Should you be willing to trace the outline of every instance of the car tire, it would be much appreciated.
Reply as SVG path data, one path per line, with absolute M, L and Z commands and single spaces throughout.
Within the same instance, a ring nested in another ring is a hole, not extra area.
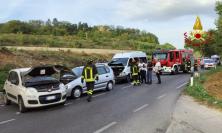
M 106 90 L 109 91 L 113 90 L 113 82 L 109 81 L 107 84 Z
M 77 98 L 81 97 L 82 93 L 82 91 L 80 87 L 74 87 L 76 88 L 72 89 L 71 96 L 73 99 L 77 99 Z
M 4 105 L 10 105 L 11 103 L 11 102 L 7 97 L 7 95 L 5 91 L 4 90 L 3 95 Z
M 24 104 L 22 97 L 19 97 L 18 100 L 19 111 L 22 113 L 26 112 L 27 110 Z

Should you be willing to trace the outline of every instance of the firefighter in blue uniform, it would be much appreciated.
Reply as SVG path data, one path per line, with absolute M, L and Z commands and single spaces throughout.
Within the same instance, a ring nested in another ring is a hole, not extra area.
M 87 94 L 88 96 L 87 101 L 90 102 L 91 102 L 94 88 L 95 80 L 99 81 L 98 80 L 98 74 L 95 64 L 93 64 L 93 60 L 91 59 L 90 58 L 87 62 L 87 64 L 83 69 L 81 80 L 82 84 L 83 83 L 85 79 L 87 90 Z

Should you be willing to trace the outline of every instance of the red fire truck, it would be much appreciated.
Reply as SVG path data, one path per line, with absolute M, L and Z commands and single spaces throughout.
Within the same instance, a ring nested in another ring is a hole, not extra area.
M 183 50 L 158 50 L 154 52 L 153 51 L 152 58 L 152 62 L 155 66 L 156 60 L 157 59 L 159 59 L 161 64 L 162 69 L 162 73 L 170 73 L 175 74 L 179 72 L 187 72 L 191 71 L 191 68 L 187 66 L 187 63 L 190 59 L 191 63 L 191 66 L 193 66 L 194 61 L 193 50 L 181 49 Z

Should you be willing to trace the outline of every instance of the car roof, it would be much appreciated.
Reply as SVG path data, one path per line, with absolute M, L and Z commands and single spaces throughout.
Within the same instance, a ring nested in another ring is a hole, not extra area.
M 96 67 L 101 66 L 105 66 L 110 67 L 105 63 L 96 63 L 96 65 L 95 63 Z M 84 66 L 77 66 L 79 67 L 75 67 L 72 69 L 78 68 L 82 68 L 83 70 Z
M 117 53 L 112 57 L 115 58 L 128 58 L 141 57 L 146 57 L 146 53 L 145 53 L 141 51 L 131 51 L 133 52 L 129 52 Z

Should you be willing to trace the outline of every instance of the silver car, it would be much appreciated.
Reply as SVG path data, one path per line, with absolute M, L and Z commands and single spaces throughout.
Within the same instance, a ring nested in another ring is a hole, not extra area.
M 78 98 L 84 93 L 86 93 L 87 90 L 85 82 L 83 83 L 81 83 L 81 75 L 83 70 L 83 66 L 82 66 L 71 69 L 71 72 L 66 72 L 61 78 L 61 83 L 62 81 L 65 85 L 67 93 L 67 97 Z M 99 90 L 105 90 L 109 91 L 113 89 L 113 85 L 115 84 L 114 75 L 112 70 L 108 65 L 104 64 L 96 64 L 96 66 L 99 76 L 99 80 L 97 81 L 95 81 L 95 86 L 94 91 Z

